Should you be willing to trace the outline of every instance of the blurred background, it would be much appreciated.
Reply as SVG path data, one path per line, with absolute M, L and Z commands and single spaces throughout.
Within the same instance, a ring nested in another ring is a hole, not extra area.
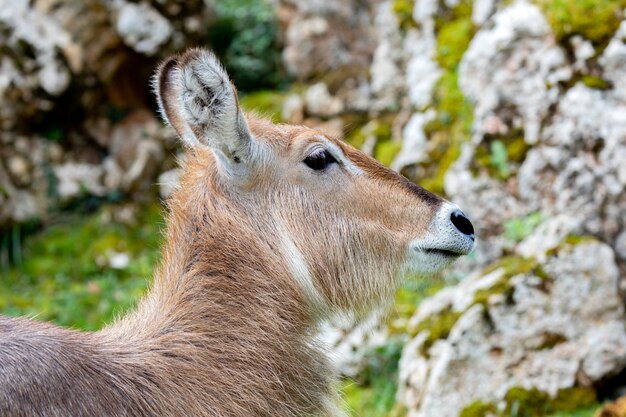
M 626 341 L 625 289 L 626 275 L 626 0 L 0 0 L 0 313 L 33 317 L 80 329 L 97 330 L 128 309 L 144 293 L 158 258 L 164 221 L 163 203 L 178 180 L 177 157 L 183 154 L 174 134 L 157 119 L 149 79 L 161 58 L 190 46 L 209 46 L 219 55 L 240 91 L 242 105 L 277 121 L 317 126 L 359 148 L 432 191 L 446 196 L 463 208 L 476 225 L 479 243 L 475 252 L 439 276 L 411 281 L 399 291 L 392 313 L 355 328 L 327 327 L 324 336 L 332 345 L 343 376 L 344 397 L 353 416 L 476 417 L 626 417 Z

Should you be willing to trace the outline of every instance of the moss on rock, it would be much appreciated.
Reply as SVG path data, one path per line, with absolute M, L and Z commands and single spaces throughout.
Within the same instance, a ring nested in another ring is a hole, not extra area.
M 459 417 L 544 417 L 558 415 L 566 415 L 570 416 L 578 410 L 587 412 L 597 404 L 597 396 L 593 388 L 585 387 L 575 387 L 559 390 L 556 396 L 552 397 L 548 394 L 535 388 L 529 389 L 521 387 L 512 387 L 506 393 L 500 408 L 493 402 L 477 400 L 469 404 L 460 412 Z M 569 414 L 560 414 L 564 412 Z
M 596 46 L 606 45 L 619 26 L 624 17 L 625 0 L 535 0 L 536 4 L 541 8 L 552 28 L 558 41 L 564 41 L 574 35 L 580 35 L 589 40 Z
M 610 88 L 610 84 L 605 80 L 598 76 L 588 75 L 584 75 L 580 78 L 582 83 L 589 88 L 602 90 L 606 90 Z
M 450 9 L 442 8 L 437 16 L 436 23 L 437 41 L 436 58 L 444 72 L 434 88 L 432 109 L 436 110 L 436 117 L 424 127 L 424 131 L 429 140 L 428 160 L 433 162 L 425 165 L 425 175 L 419 181 L 420 185 L 436 193 L 444 194 L 444 181 L 445 173 L 459 156 L 461 144 L 470 139 L 473 120 L 473 108 L 460 89 L 458 83 L 458 66 L 476 30 L 471 20 L 471 1 L 463 0 L 454 8 Z
M 449 308 L 431 316 L 420 322 L 413 330 L 413 336 L 425 331 L 428 332 L 425 340 L 421 348 L 421 355 L 428 356 L 428 351 L 437 340 L 446 339 L 454 326 L 463 313 L 455 311 Z
M 486 172 L 490 177 L 505 180 L 515 173 L 522 161 L 523 162 L 530 147 L 526 142 L 524 138 L 524 132 L 521 130 L 512 130 L 504 135 L 486 135 L 481 143 L 476 149 L 473 167 L 474 175 L 482 171 Z
M 495 404 L 478 400 L 471 403 L 460 411 L 459 417 L 484 417 L 495 416 L 497 413 L 497 408 Z
M 413 18 L 414 0 L 394 0 L 392 5 L 394 13 L 397 15 L 400 26 L 403 30 L 407 30 L 411 28 L 417 27 L 417 24 Z

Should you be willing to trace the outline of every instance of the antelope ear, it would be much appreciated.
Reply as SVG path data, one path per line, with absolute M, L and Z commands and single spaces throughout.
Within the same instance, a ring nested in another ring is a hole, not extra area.
M 190 147 L 210 146 L 224 162 L 232 164 L 248 163 L 251 156 L 252 138 L 244 115 L 239 106 L 236 90 L 225 71 L 214 54 L 209 51 L 200 49 L 192 49 L 179 56 L 172 56 L 159 66 L 154 81 L 154 85 L 160 111 L 163 117 L 176 131 L 182 140 Z

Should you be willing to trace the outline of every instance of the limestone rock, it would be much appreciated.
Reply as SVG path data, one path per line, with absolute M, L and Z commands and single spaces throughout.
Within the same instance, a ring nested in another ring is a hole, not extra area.
M 130 46 L 138 52 L 148 55 L 154 55 L 160 46 L 167 42 L 171 35 L 173 30 L 169 22 L 152 7 L 148 3 L 142 2 L 137 4 L 124 2 L 119 5 L 116 27 L 117 31 L 126 44 Z
M 374 46 L 370 29 L 371 21 L 368 2 L 353 0 L 339 2 L 331 0 L 317 0 L 313 2 L 301 0 L 279 0 L 278 5 L 278 16 L 284 27 L 285 46 L 283 52 L 283 59 L 289 72 L 301 80 L 309 79 L 314 76 L 338 69 L 347 65 L 366 70 Z
M 542 120 L 547 116 L 550 105 L 556 102 L 559 91 L 549 86 L 571 78 L 571 71 L 566 64 L 565 52 L 556 44 L 550 28 L 539 8 L 524 1 L 518 1 L 493 16 L 493 27 L 485 26 L 474 37 L 460 64 L 459 83 L 462 90 L 476 105 L 474 129 L 480 133 L 483 129 L 482 125 L 488 116 L 500 110 L 512 107 L 523 120 L 525 140 L 529 143 L 536 143 L 538 139 Z
M 513 387 L 534 388 L 554 396 L 561 390 L 594 382 L 619 372 L 626 366 L 626 336 L 624 307 L 617 289 L 619 274 L 611 248 L 603 243 L 591 242 L 562 246 L 543 266 L 527 269 L 521 261 L 522 271 L 516 272 L 505 266 L 487 275 L 477 274 L 456 286 L 437 295 L 419 308 L 413 321 L 414 328 L 423 328 L 405 348 L 400 365 L 400 390 L 397 398 L 410 409 L 409 416 L 426 416 L 457 417 L 464 407 L 477 400 L 495 403 L 502 401 L 506 393 Z M 433 317 L 454 313 L 458 318 L 446 336 L 427 345 L 429 326 L 419 327 Z
M 342 111 L 344 107 L 342 102 L 340 99 L 331 96 L 325 83 L 317 83 L 308 88 L 305 94 L 305 101 L 308 114 L 315 116 L 329 117 L 330 116 L 336 115 Z

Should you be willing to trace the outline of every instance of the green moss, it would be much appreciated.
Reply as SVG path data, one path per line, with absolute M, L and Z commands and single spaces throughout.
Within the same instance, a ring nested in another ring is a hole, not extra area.
M 387 326 L 392 336 L 399 336 L 407 333 L 407 326 L 408 322 L 424 299 L 434 295 L 446 285 L 443 279 L 433 278 L 420 278 L 413 280 L 407 280 L 398 291 L 394 302 L 394 306 L 387 320 Z
M 374 151 L 374 156 L 378 161 L 387 166 L 391 165 L 391 164 L 396 156 L 400 151 L 403 145 L 399 142 L 393 141 L 385 141 L 377 144 Z
M 504 295 L 508 300 L 513 294 L 513 288 L 510 281 L 513 277 L 523 274 L 531 274 L 538 277 L 544 282 L 552 279 L 535 259 L 516 256 L 503 257 L 483 270 L 483 276 L 498 270 L 502 270 L 502 275 L 491 287 L 478 290 L 474 295 L 474 299 L 472 305 L 479 304 L 487 305 L 489 298 L 493 295 Z
M 597 415 L 597 411 L 600 406 L 599 404 L 595 404 L 581 409 L 563 412 L 550 413 L 548 417 L 593 417 Z
M 488 417 L 497 414 L 497 408 L 495 404 L 478 400 L 471 403 L 460 411 L 459 417 Z
M 432 107 L 436 112 L 436 117 L 423 128 L 429 141 L 427 162 L 421 165 L 421 178 L 416 178 L 417 182 L 427 189 L 439 194 L 444 194 L 444 181 L 445 173 L 459 156 L 461 144 L 470 139 L 473 120 L 473 109 L 470 103 L 465 98 L 458 85 L 458 65 L 473 36 L 475 29 L 471 21 L 471 1 L 462 0 L 459 5 L 451 9 L 447 8 L 440 4 L 440 9 L 435 20 L 436 40 L 436 58 L 441 67 L 443 72 L 434 89 L 433 94 Z
M 520 164 L 525 158 L 527 153 L 530 148 L 524 138 L 524 131 L 512 130 L 507 135 L 486 135 L 481 143 L 476 149 L 473 167 L 474 175 L 484 170 L 490 177 L 503 180 L 507 179 L 516 172 Z
M 596 391 L 590 387 L 573 387 L 571 388 L 563 389 L 558 392 L 555 398 L 552 399 L 550 403 L 550 408 L 555 411 L 571 411 L 588 408 L 594 405 L 598 402 Z
M 459 417 L 579 417 L 592 417 L 598 407 L 596 394 L 593 388 L 577 387 L 560 390 L 554 398 L 545 393 L 535 389 L 528 390 L 520 387 L 513 387 L 505 395 L 503 410 L 498 410 L 497 406 L 493 403 L 477 400 L 468 405 L 460 412 Z
M 364 125 L 356 128 L 347 136 L 346 141 L 356 148 L 362 148 L 365 143 L 369 138 L 373 137 L 375 141 L 375 145 L 373 151 L 373 156 L 379 161 L 385 165 L 389 166 L 395 157 L 400 151 L 402 145 L 400 141 L 392 137 L 392 125 L 395 115 L 391 114 L 377 119 L 371 120 Z
M 413 18 L 414 0 L 394 0 L 392 6 L 394 11 L 398 18 L 401 29 L 406 30 L 417 27 L 417 24 Z
M 559 251 L 569 251 L 575 246 L 582 244 L 598 242 L 597 238 L 593 236 L 584 235 L 582 236 L 570 234 L 565 237 L 558 247 L 547 251 L 547 256 L 552 256 L 556 255 Z
M 568 234 L 563 241 L 565 244 L 574 246 L 577 245 L 588 243 L 597 243 L 598 241 L 597 237 L 585 235 L 581 236 L 578 235 Z
M 486 306 L 488 303 L 489 298 L 493 295 L 504 295 L 507 299 L 511 297 L 513 292 L 513 288 L 509 281 L 509 277 L 504 276 L 499 280 L 492 286 L 486 289 L 481 289 L 477 291 L 474 295 L 474 299 L 472 305 L 479 304 Z
M 243 95 L 240 99 L 240 104 L 245 111 L 250 111 L 255 112 L 264 117 L 270 118 L 275 122 L 279 122 L 281 118 L 282 105 L 286 96 L 285 92 L 270 90 L 265 90 Z
M 463 313 L 454 311 L 450 308 L 449 308 L 427 318 L 418 324 L 412 332 L 414 336 L 424 331 L 428 331 L 428 335 L 421 349 L 422 355 L 426 356 L 428 355 L 428 351 L 437 340 L 446 339 L 454 326 Z
M 474 25 L 471 20 L 471 15 L 467 15 L 456 19 L 448 23 L 443 25 L 437 37 L 437 60 L 442 68 L 453 70 L 458 66 L 464 53 L 467 49 L 475 31 Z
M 506 393 L 505 398 L 506 406 L 504 415 L 508 416 L 529 417 L 540 417 L 545 415 L 550 398 L 548 394 L 539 390 L 534 388 L 529 390 L 521 387 L 513 387 Z
M 428 175 L 418 181 L 422 186 L 431 191 L 440 194 L 444 194 L 444 178 L 447 171 L 460 155 L 460 145 L 470 139 L 473 120 L 473 109 L 458 87 L 458 72 L 454 71 L 445 71 L 435 87 L 433 101 L 437 114 L 435 119 L 427 124 L 424 129 L 425 133 L 429 139 L 429 151 L 428 160 L 432 162 L 425 166 Z
M 514 243 L 520 242 L 532 234 L 545 219 L 545 218 L 541 212 L 533 212 L 523 217 L 513 218 L 508 220 L 503 223 L 504 231 L 504 236 L 507 241 Z
M 558 41 L 563 41 L 574 35 L 580 35 L 589 40 L 595 45 L 602 45 L 607 43 L 619 26 L 624 17 L 623 11 L 626 6 L 626 1 L 622 0 L 535 0 L 536 4 L 541 8 L 552 28 Z
M 500 259 L 487 267 L 483 272 L 484 276 L 499 269 L 503 269 L 503 277 L 510 278 L 516 275 L 534 273 L 539 267 L 539 266 L 536 260 L 531 258 L 526 258 L 519 256 L 508 256 Z
M 611 88 L 608 82 L 602 78 L 597 76 L 587 75 L 583 75 L 581 79 L 582 83 L 586 86 L 590 88 L 595 89 L 605 90 Z
M 519 387 L 514 387 L 509 390 L 505 396 L 506 405 L 503 417 L 513 415 L 520 417 L 543 417 L 552 413 L 563 412 L 572 412 L 576 410 L 585 410 L 597 403 L 597 397 L 593 388 L 581 387 L 576 387 L 560 390 L 553 399 L 548 394 L 533 388 L 529 390 Z

